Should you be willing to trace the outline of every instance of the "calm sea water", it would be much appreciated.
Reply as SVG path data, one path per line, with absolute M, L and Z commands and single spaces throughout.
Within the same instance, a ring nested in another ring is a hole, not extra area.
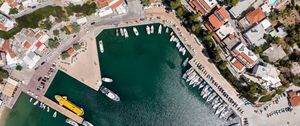
M 97 37 L 97 41 L 102 40 L 104 44 L 105 52 L 99 55 L 102 75 L 113 79 L 113 83 L 104 83 L 104 85 L 120 96 L 121 102 L 114 102 L 101 93 L 93 90 L 71 77 L 64 73 L 59 71 L 46 94 L 47 97 L 54 100 L 54 95 L 58 94 L 67 96 L 70 101 L 83 108 L 85 112 L 84 118 L 92 123 L 96 126 L 219 126 L 225 123 L 216 117 L 210 107 L 201 99 L 197 90 L 190 87 L 180 78 L 185 68 L 181 64 L 186 57 L 181 56 L 175 47 L 175 43 L 169 42 L 169 36 L 164 29 L 161 35 L 157 35 L 158 24 L 155 24 L 155 34 L 147 35 L 145 30 L 145 26 L 137 26 L 141 36 L 135 36 L 131 27 L 127 29 L 130 37 L 126 39 L 120 37 L 116 37 L 115 30 L 105 30 Z M 29 96 L 23 94 L 10 114 L 7 121 L 7 126 L 61 126 L 65 125 L 64 120 L 66 118 L 60 115 L 56 118 L 52 118 L 52 114 L 42 110 L 28 101 Z

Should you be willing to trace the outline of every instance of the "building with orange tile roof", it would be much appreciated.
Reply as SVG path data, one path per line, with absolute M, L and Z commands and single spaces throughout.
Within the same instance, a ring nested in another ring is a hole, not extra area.
M 10 6 L 14 8 L 15 7 L 16 7 L 18 3 L 17 0 L 5 0 Z
M 214 31 L 218 29 L 227 22 L 230 16 L 228 12 L 223 8 L 222 7 L 218 9 L 213 13 L 213 14 L 208 17 L 208 21 L 205 23 L 208 25 L 204 25 L 211 31 Z
M 119 14 L 127 13 L 127 5 L 125 1 L 126 0 L 94 0 L 94 2 L 95 2 L 98 9 L 97 14 L 101 17 L 109 15 L 114 13 Z
M 257 63 L 258 59 L 258 57 L 250 50 L 242 43 L 239 43 L 232 51 L 235 57 L 242 63 L 246 66 L 246 67 L 251 68 Z
M 238 60 L 235 58 L 234 57 L 231 61 L 231 62 L 236 69 L 241 72 L 245 70 L 245 66 Z
M 300 104 L 300 95 L 299 91 L 290 91 L 289 93 L 288 91 L 288 96 L 289 104 L 294 107 L 299 106 Z
M 74 52 L 75 50 L 71 47 L 66 50 L 66 52 L 71 56 Z
M 258 23 L 263 20 L 266 16 L 265 11 L 264 13 L 261 7 L 259 7 L 254 10 L 247 13 L 245 17 L 240 20 L 239 21 L 240 28 L 241 26 L 243 29 L 247 29 L 252 26 Z
M 215 0 L 189 0 L 188 2 L 193 9 L 199 14 L 202 16 L 203 16 L 210 12 L 213 8 L 217 6 L 217 1 Z

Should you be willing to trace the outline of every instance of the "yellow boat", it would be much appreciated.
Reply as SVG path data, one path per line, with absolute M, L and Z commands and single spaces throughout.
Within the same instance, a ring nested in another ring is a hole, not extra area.
M 64 106 L 70 110 L 72 111 L 79 116 L 85 115 L 84 114 L 84 110 L 81 108 L 72 103 L 73 102 L 68 101 L 66 96 L 63 96 L 63 97 L 59 95 L 55 95 L 55 99 L 59 102 L 60 105 Z

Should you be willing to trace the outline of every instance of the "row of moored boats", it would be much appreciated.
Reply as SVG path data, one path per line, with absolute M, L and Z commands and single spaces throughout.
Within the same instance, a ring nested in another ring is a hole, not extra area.
M 171 32 L 170 34 L 171 38 L 170 36 L 170 42 L 175 42 L 176 44 L 176 48 L 179 49 L 177 50 L 183 54 L 181 55 L 185 55 L 187 50 L 186 49 L 183 44 L 182 46 L 181 43 L 179 39 L 180 38 L 177 38 L 175 34 L 173 33 L 175 32 Z
M 221 97 L 219 97 L 217 93 L 211 88 L 207 82 L 202 79 L 193 68 L 189 68 L 183 75 L 182 78 L 186 80 L 187 84 L 194 87 L 198 86 L 198 88 L 203 99 L 205 99 L 206 102 L 211 104 L 213 109 L 215 110 L 215 114 L 219 116 L 219 118 L 225 119 L 229 119 L 227 118 L 235 115 L 232 114 L 234 114 L 230 107 L 223 101 Z

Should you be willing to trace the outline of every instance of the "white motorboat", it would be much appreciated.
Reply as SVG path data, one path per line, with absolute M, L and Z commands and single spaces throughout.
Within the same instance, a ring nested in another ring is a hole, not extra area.
M 101 54 L 102 53 L 104 53 L 104 48 L 102 40 L 100 40 L 101 41 L 98 41 Z
M 227 105 L 221 113 L 219 117 L 220 118 L 222 119 L 223 118 L 229 113 L 230 109 Z
M 170 39 L 170 43 L 171 42 L 174 40 L 175 36 L 173 34 Z
M 207 102 L 211 102 L 209 101 L 213 100 L 213 98 L 217 95 L 216 92 L 213 92 L 213 93 L 209 95 L 206 101 Z
M 203 95 L 203 99 L 205 99 L 212 93 L 213 89 L 211 87 L 207 90 L 209 91 Z
M 220 98 L 219 98 L 217 103 L 213 105 L 213 109 L 217 109 L 223 102 L 224 101 Z
M 122 36 L 124 36 L 124 32 L 122 28 L 120 28 L 121 37 Z
M 125 38 L 128 38 L 129 36 L 127 31 L 126 28 L 123 29 L 124 31 Z
M 206 84 L 205 80 L 204 82 L 203 80 L 200 84 L 198 89 L 199 89 L 203 88 Z
M 194 73 L 194 69 L 192 67 L 186 71 L 187 75 L 190 75 L 193 71 Z
M 100 91 L 104 94 L 109 98 L 115 101 L 120 101 L 120 97 L 116 94 L 107 88 L 103 86 L 100 88 Z
M 187 82 L 191 81 L 196 75 L 196 72 L 194 70 L 188 77 L 186 81 Z
M 82 125 L 85 126 L 95 126 L 89 122 L 85 120 L 82 122 Z
M 33 98 L 29 98 L 31 99 L 28 101 L 32 102 Z
M 180 43 L 176 43 L 176 47 L 179 48 L 181 47 Z
M 133 27 L 133 30 L 136 36 L 139 36 L 139 33 L 136 27 Z
M 50 109 L 47 105 L 47 112 L 50 112 Z
M 56 118 L 57 114 L 57 112 L 55 111 L 52 116 L 52 117 Z
M 110 78 L 106 77 L 102 77 L 102 81 L 105 82 L 110 83 L 114 81 Z
M 200 77 L 197 75 L 190 81 L 189 85 L 192 85 L 197 82 Z
M 182 76 L 183 79 L 186 79 L 187 77 L 187 73 L 184 73 Z
M 227 104 L 225 103 L 223 103 L 223 104 L 219 106 L 215 113 L 217 115 L 218 115 L 223 111 L 226 106 L 227 108 Z
M 33 105 L 37 105 L 39 102 L 37 99 L 33 104 Z
M 186 66 L 188 64 L 189 58 L 188 56 L 184 61 L 183 60 L 182 66 Z
M 169 28 L 167 26 L 166 31 L 167 34 L 169 32 Z
M 219 102 L 219 96 L 216 96 L 212 101 L 211 105 L 213 106 Z
M 79 124 L 75 122 L 75 121 L 68 118 L 67 118 L 65 122 L 68 124 L 72 125 L 73 126 L 79 126 Z
M 170 35 L 171 36 L 175 33 L 173 32 L 171 32 Z
M 160 25 L 158 30 L 158 34 L 161 34 L 162 30 L 162 25 Z
M 116 29 L 116 35 L 118 38 L 119 34 L 118 29 Z
M 151 34 L 155 33 L 154 32 L 154 27 L 155 26 L 151 25 Z
M 193 87 L 195 87 L 199 85 L 200 83 L 200 81 L 201 83 L 203 79 L 200 77 L 197 81 L 197 82 L 193 84 Z
M 209 85 L 206 85 L 202 90 L 200 94 L 202 96 L 208 92 Z
M 186 49 L 184 48 L 182 52 L 183 57 L 186 53 Z
M 147 24 L 146 28 L 147 34 L 150 35 L 150 31 L 151 33 L 150 28 Z

